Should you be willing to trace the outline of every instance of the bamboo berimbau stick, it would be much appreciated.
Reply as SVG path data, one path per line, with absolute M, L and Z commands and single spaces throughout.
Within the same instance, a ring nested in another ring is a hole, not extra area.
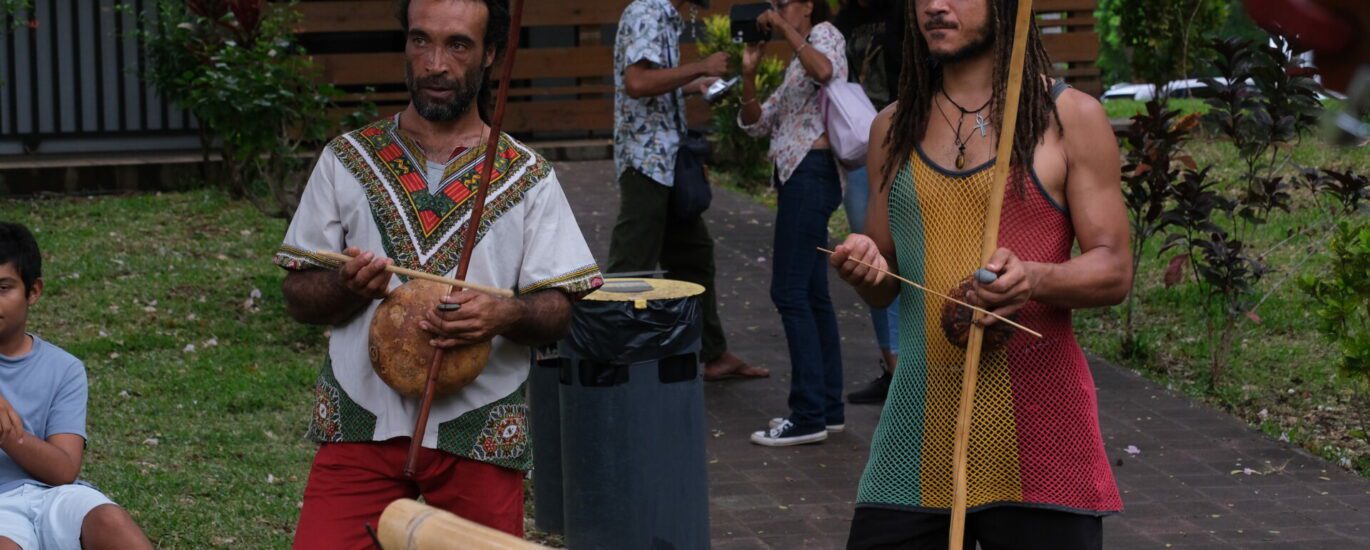
M 1041 339 L 1043 335 L 1029 328 L 1007 318 L 939 292 L 935 291 L 920 284 L 866 262 L 849 257 L 846 261 L 851 261 L 883 273 L 895 279 L 922 291 L 942 298 L 998 320 L 1034 336 Z M 835 252 L 819 246 L 818 250 L 831 255 Z
M 1012 162 L 1012 148 L 1018 115 L 1027 40 L 1031 29 L 1032 0 L 1018 0 L 1005 100 L 991 188 L 982 243 L 981 264 L 987 263 L 998 247 L 997 238 L 999 232 L 1004 194 Z M 962 550 L 967 508 L 968 456 L 975 391 L 984 333 L 984 328 L 977 323 L 972 323 L 966 353 L 961 395 L 955 432 L 953 465 L 954 485 L 949 546 L 950 550 Z M 1042 85 L 1039 80 L 1042 75 L 1031 75 L 1033 85 Z M 1033 159 L 1029 158 L 1022 161 L 1030 164 Z M 978 312 L 974 315 L 977 320 L 981 316 Z
M 485 204 L 497 155 L 513 67 L 521 32 L 521 18 L 524 4 L 523 0 L 511 0 L 510 23 L 502 67 L 494 112 L 492 118 L 479 183 L 463 240 L 463 248 L 455 279 L 465 280 L 473 251 L 477 244 L 478 231 L 484 214 Z M 406 478 L 414 478 L 417 468 L 417 463 L 434 397 L 438 375 L 444 356 L 444 349 L 437 349 L 434 354 L 430 367 L 403 473 Z
M 545 547 L 459 517 L 451 513 L 408 499 L 399 499 L 386 506 L 380 518 L 377 537 L 384 550 L 538 550 Z
M 386 271 L 392 273 L 403 275 L 412 278 L 423 279 L 456 287 L 479 292 L 496 297 L 514 297 L 514 292 L 508 289 L 497 288 L 459 280 L 434 274 L 391 265 L 386 265 Z M 315 255 L 339 262 L 346 262 L 354 258 L 340 253 L 328 251 L 316 251 Z

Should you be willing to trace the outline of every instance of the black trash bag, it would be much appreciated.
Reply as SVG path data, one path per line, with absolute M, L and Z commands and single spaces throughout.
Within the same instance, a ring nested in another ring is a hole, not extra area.
M 600 301 L 582 300 L 574 305 L 569 336 L 564 340 L 569 352 L 574 358 L 621 364 L 653 360 L 694 351 L 692 347 L 697 346 L 702 334 L 700 303 L 694 296 L 672 300 L 652 300 L 642 309 L 636 309 L 633 301 Z

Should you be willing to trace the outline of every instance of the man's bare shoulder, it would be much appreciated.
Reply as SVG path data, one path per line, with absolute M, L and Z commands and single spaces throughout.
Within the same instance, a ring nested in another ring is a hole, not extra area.
M 1056 102 L 1056 109 L 1068 140 L 1072 129 L 1097 130 L 1101 127 L 1108 127 L 1111 134 L 1111 127 L 1105 110 L 1100 102 L 1091 95 L 1073 88 L 1069 88 L 1063 92 Z
M 891 103 L 878 112 L 871 125 L 874 128 L 878 127 L 884 129 L 888 128 L 891 124 L 894 116 L 897 110 L 898 102 L 896 101 Z
M 871 122 L 870 129 L 870 141 L 872 151 L 878 153 L 880 159 L 883 159 L 884 149 L 888 144 L 889 134 L 897 108 L 898 101 L 891 103 L 882 109 Z

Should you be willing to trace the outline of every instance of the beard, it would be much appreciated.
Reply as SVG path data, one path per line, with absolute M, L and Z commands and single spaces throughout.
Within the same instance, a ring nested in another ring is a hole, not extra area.
M 405 63 L 405 82 L 417 113 L 426 120 L 433 122 L 445 122 L 455 120 L 468 112 L 484 83 L 484 68 L 478 64 L 467 71 L 463 78 L 451 79 L 436 75 L 419 79 L 414 78 L 411 64 Z M 453 91 L 452 97 L 445 101 L 434 101 L 421 92 L 425 87 Z
M 989 51 L 993 44 L 992 35 L 990 31 L 990 25 L 986 24 L 980 28 L 967 44 L 956 50 L 944 53 L 929 51 L 931 58 L 936 62 L 942 65 L 952 64 L 975 58 Z M 935 25 L 941 21 L 934 19 L 927 24 L 930 26 Z

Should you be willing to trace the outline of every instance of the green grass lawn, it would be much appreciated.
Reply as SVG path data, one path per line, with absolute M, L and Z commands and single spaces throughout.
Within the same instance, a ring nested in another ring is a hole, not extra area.
M 1255 311 L 1262 323 L 1241 320 L 1223 383 L 1211 392 L 1206 381 L 1210 346 L 1203 319 L 1196 309 L 1202 298 L 1192 282 L 1165 289 L 1162 275 L 1172 253 L 1157 255 L 1164 235 L 1150 239 L 1136 277 L 1136 327 L 1145 353 L 1140 357 L 1124 357 L 1120 345 L 1123 309 L 1119 307 L 1079 312 L 1076 323 L 1082 344 L 1091 351 L 1117 363 L 1133 367 L 1157 381 L 1223 408 L 1275 437 L 1287 440 L 1370 477 L 1370 441 L 1365 433 L 1370 414 L 1356 398 L 1356 382 L 1336 374 L 1339 351 L 1317 332 L 1309 301 L 1294 280 L 1303 273 L 1324 269 L 1328 263 L 1326 233 L 1295 239 L 1271 251 L 1293 229 L 1326 227 L 1330 215 L 1317 206 L 1305 191 L 1295 191 L 1295 211 L 1273 215 L 1271 223 L 1254 229 L 1249 245 L 1253 251 L 1266 252 L 1266 263 L 1271 270 L 1259 285 L 1262 302 Z M 1291 160 L 1282 171 L 1292 177 L 1299 166 L 1370 171 L 1370 149 L 1335 149 L 1310 138 L 1294 148 Z M 1227 181 L 1229 190 L 1235 189 L 1242 170 L 1231 143 L 1196 138 L 1187 148 L 1200 166 L 1215 165 L 1212 175 Z
M 1146 102 L 1131 100 L 1110 100 L 1102 103 L 1109 119 L 1126 119 L 1146 111 Z M 1194 112 L 1207 113 L 1209 106 L 1199 99 L 1187 99 L 1178 98 L 1170 100 L 1170 109 L 1180 109 L 1185 115 Z
M 284 273 L 269 261 L 285 230 L 283 221 L 266 219 L 249 206 L 210 191 L 91 199 L 73 198 L 0 202 L 0 218 L 28 224 L 43 250 L 46 294 L 32 310 L 29 329 L 84 360 L 90 381 L 88 422 L 89 442 L 83 474 L 131 512 L 159 548 L 247 547 L 286 547 L 291 539 L 314 445 L 302 439 L 308 420 L 309 393 L 324 351 L 323 329 L 291 322 L 284 314 L 280 285 Z

